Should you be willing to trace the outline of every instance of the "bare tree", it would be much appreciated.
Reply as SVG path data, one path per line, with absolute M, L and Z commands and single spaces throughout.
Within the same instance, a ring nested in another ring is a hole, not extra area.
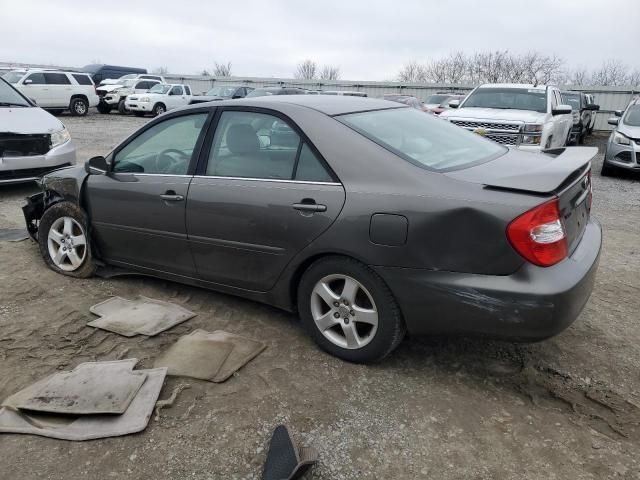
M 640 85 L 640 69 L 635 69 L 628 75 L 627 84 L 630 86 L 635 87 L 639 87 Z
M 232 62 L 227 62 L 226 64 L 222 63 L 214 62 L 213 76 L 218 77 L 228 77 L 232 76 L 231 70 L 232 66 Z
M 165 66 L 159 66 L 161 67 L 156 67 L 156 68 L 152 70 L 152 73 L 160 75 L 165 75 L 169 73 L 169 71 L 167 67 Z
M 426 81 L 426 68 L 415 61 L 411 61 L 403 66 L 401 70 L 398 75 L 398 80 L 402 82 L 413 83 Z
M 207 70 L 206 68 L 201 71 L 200 71 L 199 75 L 202 76 L 208 77 L 212 75 L 211 74 L 208 69 Z
M 340 68 L 336 66 L 325 65 L 320 72 L 319 78 L 323 80 L 338 80 L 340 77 Z
M 589 74 L 586 68 L 582 67 L 577 67 L 570 75 L 568 81 L 570 84 L 580 86 L 587 85 L 589 81 Z
M 318 68 L 317 63 L 309 59 L 307 59 L 297 65 L 295 74 L 295 78 L 309 80 L 317 78 L 317 74 Z
M 613 86 L 624 85 L 627 80 L 627 74 L 628 68 L 622 61 L 615 59 L 610 59 L 605 61 L 604 61 L 599 69 L 593 72 L 591 79 L 591 83 L 594 85 L 609 86 Z

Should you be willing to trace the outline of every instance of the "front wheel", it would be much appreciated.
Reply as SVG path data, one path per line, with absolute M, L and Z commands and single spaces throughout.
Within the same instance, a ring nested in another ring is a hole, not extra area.
M 129 111 L 126 107 L 125 102 L 125 100 L 120 100 L 118 104 L 118 111 L 119 113 L 124 115 L 129 113 Z
M 78 206 L 70 202 L 62 202 L 54 205 L 45 211 L 41 219 L 38 230 L 38 241 L 41 254 L 49 267 L 59 273 L 75 277 L 85 278 L 91 276 L 95 271 L 95 264 L 92 257 L 88 232 L 86 215 Z
M 352 259 L 338 256 L 323 258 L 312 264 L 302 277 L 298 290 L 298 309 L 303 326 L 321 348 L 338 357 L 351 362 L 366 363 L 378 361 L 384 358 L 396 348 L 405 335 L 405 328 L 400 309 L 392 293 L 382 279 L 371 268 Z
M 166 112 L 166 108 L 164 104 L 160 103 L 154 105 L 152 112 L 154 116 L 157 116 L 162 114 Z

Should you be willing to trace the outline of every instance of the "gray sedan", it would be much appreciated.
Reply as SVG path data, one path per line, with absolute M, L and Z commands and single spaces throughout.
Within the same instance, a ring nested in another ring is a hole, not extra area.
M 298 313 L 306 330 L 323 349 L 348 361 L 367 362 L 382 359 L 397 346 L 406 334 L 458 333 L 479 334 L 522 340 L 539 340 L 560 332 L 577 318 L 592 290 L 601 244 L 600 225 L 590 218 L 591 197 L 590 160 L 597 151 L 592 148 L 561 149 L 545 155 L 512 150 L 404 105 L 367 98 L 305 95 L 252 98 L 196 105 L 165 114 L 144 126 L 105 157 L 93 157 L 83 167 L 62 169 L 43 178 L 42 192 L 29 198 L 24 210 L 28 229 L 37 240 L 47 265 L 63 274 L 86 278 L 105 265 L 123 273 L 137 272 L 243 296 Z

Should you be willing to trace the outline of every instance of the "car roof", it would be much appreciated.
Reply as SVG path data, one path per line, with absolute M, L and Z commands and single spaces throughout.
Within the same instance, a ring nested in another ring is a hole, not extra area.
M 482 88 L 519 88 L 534 89 L 542 91 L 546 90 L 547 86 L 543 84 L 541 85 L 528 84 L 506 83 L 494 83 L 492 84 L 484 84 L 479 86 Z
M 368 97 L 321 95 L 282 95 L 278 96 L 272 96 L 254 97 L 232 100 L 211 102 L 211 106 L 241 106 L 272 108 L 277 110 L 281 104 L 297 105 L 315 110 L 330 116 L 359 112 L 388 109 L 409 108 L 405 105 L 385 100 Z M 189 107 L 201 107 L 206 104 L 201 103 Z

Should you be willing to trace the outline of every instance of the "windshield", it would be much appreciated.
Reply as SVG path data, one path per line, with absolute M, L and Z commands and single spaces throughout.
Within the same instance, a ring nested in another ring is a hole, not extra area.
M 578 94 L 562 93 L 561 95 L 563 102 L 571 106 L 574 111 L 579 111 L 580 109 L 580 95 Z
M 209 90 L 206 94 L 206 96 L 211 96 L 230 97 L 235 93 L 236 89 L 236 87 L 232 87 L 218 86 L 220 87 L 215 87 Z
M 25 72 L 20 72 L 10 71 L 3 75 L 2 78 L 8 82 L 13 84 L 18 82 L 25 74 Z
M 246 96 L 249 97 L 258 97 L 262 96 L 273 95 L 273 92 L 265 89 L 256 89 L 251 92 Z
M 429 104 L 439 104 L 450 97 L 450 95 L 446 94 L 437 94 L 429 96 L 424 103 Z
M 136 79 L 137 77 L 137 75 L 135 74 L 128 74 L 117 78 L 120 80 Z
M 168 93 L 171 87 L 171 85 L 157 84 L 152 87 L 149 91 L 149 93 L 153 93 L 164 94 Z
M 0 108 L 9 107 L 29 107 L 31 106 L 27 100 L 11 86 L 7 83 L 0 80 Z
M 472 107 L 502 109 L 513 109 L 535 111 L 541 113 L 545 113 L 547 109 L 546 91 L 541 89 L 513 88 L 479 88 L 469 95 L 464 103 L 463 107 Z
M 122 82 L 118 82 L 123 86 L 126 87 L 130 87 L 134 86 L 137 81 L 136 79 L 129 79 Z
M 507 148 L 440 119 L 412 108 L 399 108 L 350 114 L 334 117 L 371 140 L 404 159 L 418 166 L 429 170 L 442 171 L 467 167 L 490 160 L 505 153 Z
M 640 105 L 634 105 L 629 107 L 623 119 L 623 123 L 630 126 L 640 126 Z

